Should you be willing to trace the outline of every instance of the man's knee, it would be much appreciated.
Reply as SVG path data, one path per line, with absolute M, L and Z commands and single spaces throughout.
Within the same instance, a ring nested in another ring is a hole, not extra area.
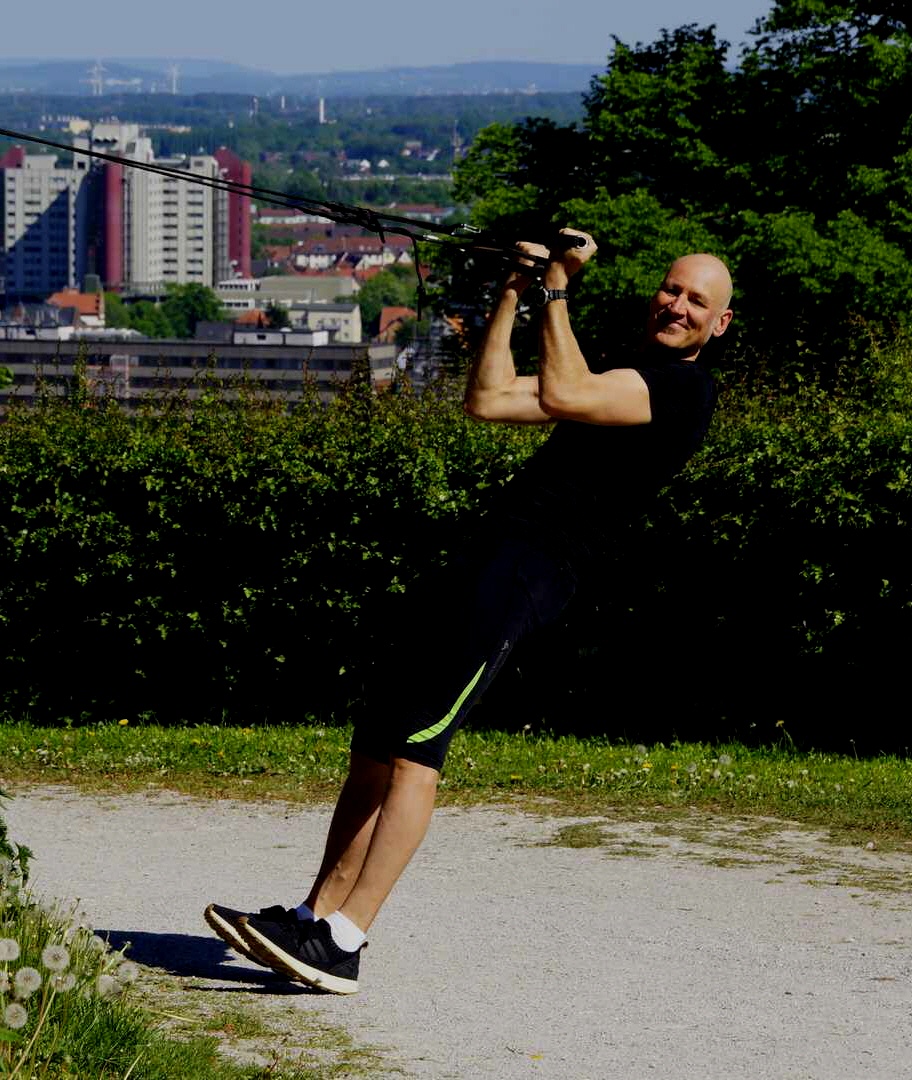
M 403 757 L 393 757 L 391 762 L 392 770 L 391 784 L 403 784 L 416 787 L 436 788 L 440 774 L 440 770 L 432 766 Z

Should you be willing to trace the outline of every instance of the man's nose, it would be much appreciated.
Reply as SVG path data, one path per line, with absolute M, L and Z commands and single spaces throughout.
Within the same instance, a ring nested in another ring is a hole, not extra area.
M 687 307 L 686 302 L 681 294 L 675 296 L 667 306 L 669 311 L 677 315 L 680 315 L 686 313 Z

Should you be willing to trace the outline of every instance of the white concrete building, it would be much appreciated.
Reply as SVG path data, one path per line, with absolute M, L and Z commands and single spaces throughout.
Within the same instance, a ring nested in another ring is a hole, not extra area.
M 228 247 L 228 192 L 159 173 L 125 167 L 119 181 L 105 189 L 105 212 L 107 220 L 121 220 L 119 259 L 108 260 L 111 267 L 119 266 L 122 285 L 158 289 L 167 284 L 197 283 L 211 287 L 231 274 Z M 75 140 L 75 145 L 184 173 L 217 180 L 221 173 L 216 159 L 208 154 L 174 159 L 155 159 L 151 139 L 140 135 L 139 125 L 102 122 L 93 126 L 90 139 Z M 112 234 L 109 243 L 118 242 Z
M 63 288 L 81 286 L 86 269 L 87 193 L 85 182 L 87 174 L 85 161 L 72 168 L 58 168 L 56 156 L 47 154 L 28 155 L 21 153 L 9 155 L 7 167 L 0 168 L 0 219 L 2 223 L 0 269 L 8 296 L 42 297 Z

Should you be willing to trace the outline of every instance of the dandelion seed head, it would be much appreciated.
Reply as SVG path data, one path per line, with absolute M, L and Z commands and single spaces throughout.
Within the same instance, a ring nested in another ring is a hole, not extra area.
M 641 744 L 637 744 L 634 749 L 635 754 L 641 757 L 645 756 L 647 753 L 647 749 L 645 745 Z
M 20 950 L 17 940 L 10 938 L 0 939 L 0 961 L 14 961 L 19 958 Z
M 21 1029 L 27 1023 L 28 1015 L 26 1008 L 17 1002 L 7 1004 L 2 1017 L 7 1028 L 14 1030 Z
M 39 989 L 42 982 L 42 978 L 39 972 L 33 967 L 25 966 L 18 969 L 15 973 L 13 979 L 14 990 L 17 996 L 21 999 L 25 999 Z
M 729 766 L 732 762 L 732 758 L 728 753 L 719 754 L 718 763 L 723 766 Z
M 107 946 L 104 940 L 97 935 L 92 935 L 87 944 L 87 948 L 92 952 L 101 953 L 107 951 Z
M 697 769 L 697 765 L 692 762 L 686 766 L 686 770 L 688 774 L 692 774 L 696 773 Z
M 53 919 L 59 918 L 60 914 L 60 905 L 58 899 L 51 897 L 43 897 L 38 900 L 38 907 L 44 914 Z
M 122 984 L 131 984 L 136 981 L 140 973 L 138 965 L 130 960 L 122 962 L 115 972 L 116 979 Z
M 712 771 L 712 777 L 713 779 L 717 780 L 721 778 L 721 772 L 718 768 Z
M 112 996 L 120 990 L 120 984 L 111 974 L 103 973 L 96 978 L 96 989 L 99 995 L 103 997 L 107 997 Z
M 42 953 L 42 962 L 45 968 L 53 972 L 61 972 L 66 970 L 70 962 L 70 955 L 68 950 L 64 946 L 51 944 L 45 947 Z
M 71 972 L 55 973 L 49 980 L 52 987 L 59 992 L 66 992 L 72 990 L 76 984 L 76 976 Z
M 0 973 L 0 994 L 7 994 L 10 989 L 10 981 L 8 973 L 5 970 Z

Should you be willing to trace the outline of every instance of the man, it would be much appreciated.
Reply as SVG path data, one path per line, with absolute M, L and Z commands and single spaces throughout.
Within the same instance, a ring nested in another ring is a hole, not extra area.
M 360 952 L 369 927 L 424 836 L 431 817 L 440 769 L 452 735 L 521 637 L 558 617 L 610 544 L 611 528 L 637 514 L 693 453 L 705 435 L 716 399 L 711 375 L 696 363 L 707 342 L 725 332 L 731 320 L 731 281 L 724 263 L 709 254 L 686 255 L 673 263 L 650 303 L 643 350 L 624 364 L 593 372 L 582 354 L 571 326 L 566 289 L 570 279 L 596 252 L 588 234 L 562 230 L 579 245 L 550 252 L 540 245 L 519 244 L 521 252 L 549 260 L 541 283 L 519 270 L 511 274 L 501 291 L 467 384 L 464 409 L 476 419 L 499 422 L 556 423 L 552 434 L 509 485 L 472 556 L 459 562 L 439 588 L 422 591 L 426 605 L 409 636 L 427 643 L 426 656 L 409 666 L 408 677 L 375 692 L 368 702 L 371 711 L 355 725 L 349 773 L 333 815 L 321 867 L 306 901 L 296 909 L 270 908 L 251 915 L 210 904 L 204 916 L 217 933 L 244 955 L 298 980 L 339 994 L 357 991 Z M 524 292 L 540 302 L 540 369 L 536 376 L 517 375 L 509 345 L 513 321 Z

